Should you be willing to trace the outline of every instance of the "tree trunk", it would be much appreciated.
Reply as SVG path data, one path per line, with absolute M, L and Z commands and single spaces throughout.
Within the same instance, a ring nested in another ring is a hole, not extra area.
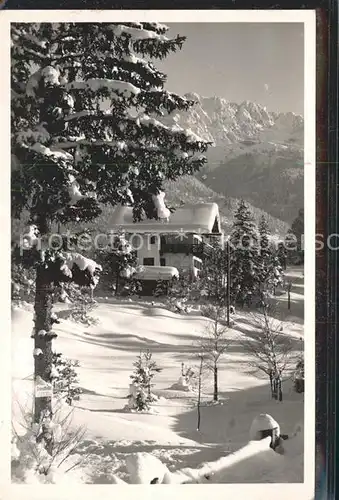
M 116 276 L 115 291 L 115 296 L 119 295 L 118 294 L 119 282 L 119 272 L 117 269 Z
M 213 398 L 214 402 L 217 402 L 218 400 L 218 370 L 217 366 L 214 366 L 213 374 L 214 376 L 214 389 Z
M 201 416 L 200 408 L 201 400 L 201 382 L 199 378 L 198 396 L 197 409 L 197 428 L 198 432 L 200 430 Z
M 201 356 L 199 372 L 198 387 L 198 393 L 197 412 L 197 430 L 200 431 L 201 417 L 201 413 L 200 409 L 201 403 L 201 395 L 202 375 L 203 363 L 203 359 Z
M 278 399 L 277 394 L 277 381 L 275 376 L 273 376 L 273 381 L 272 394 L 272 398 L 276 400 Z
M 282 384 L 281 378 L 279 378 L 278 385 L 278 398 L 281 403 L 283 401 Z
M 36 289 L 35 304 L 34 308 L 35 312 L 34 338 L 34 379 L 35 385 L 39 382 L 51 383 L 52 353 L 52 339 L 57 336 L 51 332 L 51 318 L 53 295 L 53 286 L 50 280 L 51 278 L 47 270 L 41 265 L 37 268 L 36 285 Z M 52 396 L 38 397 L 34 394 L 34 422 L 39 423 L 46 413 L 52 414 Z M 43 329 L 47 333 L 44 335 L 38 335 Z M 43 352 L 36 351 L 38 349 Z
M 271 370 L 269 374 L 270 382 L 271 396 L 273 397 L 274 390 L 273 383 L 273 376 Z

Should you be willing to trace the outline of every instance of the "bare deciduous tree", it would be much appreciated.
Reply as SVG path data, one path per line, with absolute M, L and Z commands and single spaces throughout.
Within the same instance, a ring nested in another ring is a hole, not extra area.
M 282 384 L 282 380 L 283 374 L 290 370 L 294 361 L 294 350 L 293 339 L 288 335 L 284 333 L 283 324 L 274 317 L 274 306 L 268 306 L 265 302 L 260 312 L 252 314 L 253 322 L 258 334 L 250 338 L 240 340 L 246 351 L 251 357 L 247 364 L 266 374 L 269 378 L 272 398 L 282 401 L 283 397 Z
M 200 431 L 201 417 L 201 401 L 202 387 L 202 383 L 204 368 L 204 357 L 202 353 L 200 353 L 199 356 L 199 366 L 197 380 L 197 397 L 198 395 L 197 402 L 197 430 Z
M 200 340 L 200 348 L 204 355 L 205 363 L 208 369 L 212 371 L 214 383 L 213 394 L 213 401 L 218 402 L 218 368 L 220 360 L 225 354 L 230 344 L 230 340 L 227 336 L 229 328 L 224 324 L 225 320 L 225 308 L 220 306 L 209 306 L 203 309 L 203 314 L 212 320 L 206 327 L 203 335 Z

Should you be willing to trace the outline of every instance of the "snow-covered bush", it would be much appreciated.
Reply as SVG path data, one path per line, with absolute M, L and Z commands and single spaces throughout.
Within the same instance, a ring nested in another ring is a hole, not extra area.
M 181 365 L 181 374 L 179 378 L 177 383 L 173 384 L 170 388 L 171 390 L 186 391 L 191 391 L 193 386 L 196 375 L 196 372 L 190 366 L 186 366 L 183 362 Z
M 133 276 L 137 270 L 137 260 L 136 253 L 122 231 L 118 231 L 117 233 L 108 235 L 110 242 L 108 246 L 103 249 L 98 249 L 95 254 L 95 259 L 102 265 L 103 271 L 101 275 L 102 287 L 113 291 L 114 288 L 116 296 L 126 283 L 131 289 L 133 282 Z M 135 293 L 133 289 L 131 293 Z
M 54 484 L 59 482 L 64 479 L 64 475 L 72 469 L 80 466 L 82 462 L 75 453 L 77 448 L 84 438 L 85 432 L 84 427 L 72 428 L 72 411 L 65 416 L 61 407 L 53 414 L 53 422 L 50 415 L 46 415 L 42 418 L 41 423 L 33 423 L 33 418 L 31 413 L 21 408 L 25 431 L 24 435 L 19 435 L 13 424 L 13 431 L 11 459 L 12 481 L 18 483 L 33 483 Z
M 178 470 L 173 473 L 158 458 L 151 454 L 146 452 L 135 452 L 126 457 L 126 467 L 129 477 L 128 484 L 174 484 L 197 483 L 207 483 L 206 474 L 199 475 L 199 471 L 189 468 Z
M 166 466 L 155 456 L 145 452 L 136 452 L 138 453 L 133 453 L 126 458 L 126 467 L 129 477 L 129 484 L 159 484 L 166 483 L 170 474 Z
M 196 374 L 192 367 L 190 366 L 186 366 L 183 362 L 181 368 L 181 374 L 184 382 L 189 388 L 190 386 L 192 381 L 196 375 Z
M 56 396 L 64 399 L 67 404 L 71 406 L 73 402 L 79 400 L 82 391 L 79 386 L 78 377 L 76 370 L 80 363 L 76 360 L 73 360 L 63 357 L 61 353 L 53 352 L 52 367 L 51 377 L 53 381 L 53 391 Z
M 226 309 L 222 306 L 218 306 L 211 304 L 205 304 L 207 305 L 202 305 L 200 309 L 202 316 L 204 316 L 215 321 L 221 322 L 222 320 L 226 318 Z
M 13 302 L 18 303 L 22 301 L 33 301 L 35 294 L 35 277 L 36 273 L 34 268 L 25 268 L 22 264 L 12 261 L 11 274 L 11 298 Z
M 155 288 L 153 292 L 153 296 L 156 297 L 161 297 L 166 296 L 168 291 L 168 287 L 167 283 L 164 280 L 158 279 Z

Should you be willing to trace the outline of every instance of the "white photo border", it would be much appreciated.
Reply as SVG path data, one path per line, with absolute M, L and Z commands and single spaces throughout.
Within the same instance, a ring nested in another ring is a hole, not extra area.
M 36 500 L 40 499 L 59 500 L 77 497 L 85 500 L 101 495 L 106 497 L 121 496 L 125 499 L 134 499 L 136 494 L 140 500 L 159 494 L 159 489 L 149 491 L 148 486 L 131 485 L 127 488 L 122 485 L 78 485 L 74 488 L 55 485 L 11 485 L 10 472 L 11 394 L 11 372 L 10 241 L 10 125 L 10 22 L 90 22 L 153 21 L 165 23 L 260 23 L 304 23 L 304 161 L 305 173 L 304 179 L 305 219 L 305 368 L 306 374 L 305 397 L 304 483 L 286 484 L 230 484 L 196 485 L 169 485 L 161 490 L 162 500 L 171 500 L 174 495 L 191 496 L 198 500 L 202 500 L 211 494 L 223 498 L 242 498 L 254 500 L 295 498 L 309 500 L 314 499 L 315 475 L 315 199 L 316 133 L 315 126 L 316 108 L 315 104 L 316 86 L 316 21 L 315 10 L 145 10 L 5 10 L 0 12 L 0 55 L 1 67 L 0 90 L 0 141 L 2 160 L 0 191 L 0 215 L 2 238 L 0 249 L 0 261 L 2 265 L 2 281 L 0 292 L 2 330 L 0 356 L 0 373 L 2 401 L 0 413 L 0 496 L 6 500 L 19 498 Z

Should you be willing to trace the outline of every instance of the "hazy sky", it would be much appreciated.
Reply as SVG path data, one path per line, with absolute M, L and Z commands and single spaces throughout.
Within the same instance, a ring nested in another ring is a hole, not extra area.
M 303 115 L 304 97 L 304 52 L 303 23 L 180 23 L 168 25 L 170 29 L 167 35 L 172 36 L 179 34 L 187 37 L 182 50 L 170 55 L 162 62 L 157 61 L 156 66 L 168 75 L 166 89 L 183 94 L 191 91 L 206 96 L 219 96 L 238 103 L 247 100 L 253 101 L 266 106 L 269 111 L 292 111 Z

